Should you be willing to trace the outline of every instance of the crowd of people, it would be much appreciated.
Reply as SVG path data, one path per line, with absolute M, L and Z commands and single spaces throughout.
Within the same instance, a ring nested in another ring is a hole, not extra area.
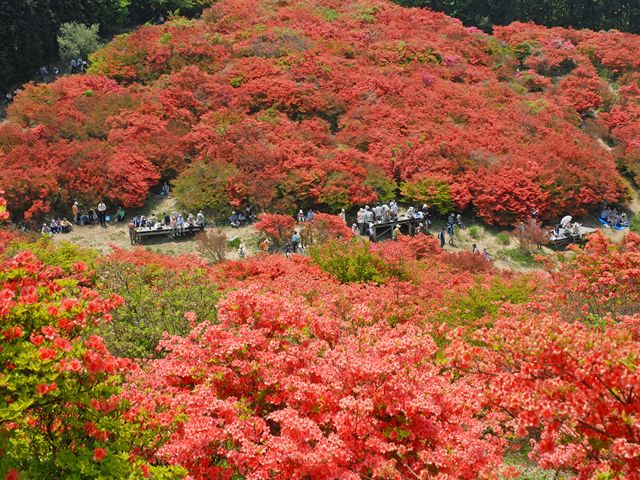
M 132 244 L 136 242 L 136 232 L 148 230 L 170 230 L 170 236 L 174 238 L 182 236 L 188 231 L 195 228 L 204 228 L 206 225 L 206 218 L 201 210 L 195 216 L 189 212 L 185 215 L 175 211 L 170 214 L 166 213 L 157 216 L 154 212 L 148 217 L 143 215 L 134 217 L 129 224 L 130 239 Z
M 44 222 L 41 229 L 41 234 L 49 236 L 60 233 L 69 233 L 76 226 L 96 225 L 99 224 L 106 228 L 109 222 L 123 222 L 125 215 L 125 210 L 120 206 L 112 217 L 108 215 L 106 204 L 102 200 L 95 206 L 88 207 L 82 211 L 77 201 L 74 201 L 71 207 L 72 216 L 70 221 L 65 217 L 61 218 L 61 216 L 53 217 L 48 221 Z
M 42 82 L 55 81 L 60 75 L 62 73 L 59 67 L 51 63 L 49 66 L 44 65 L 40 67 L 35 77 L 39 79 Z M 68 67 L 68 74 L 77 74 L 86 72 L 89 66 L 88 62 L 81 58 L 79 58 L 70 60 Z M 11 104 L 17 95 L 22 92 L 22 88 L 16 88 L 5 93 L 2 100 L 5 105 Z
M 248 225 L 255 222 L 257 219 L 252 206 L 247 206 L 244 210 L 237 212 L 234 210 L 230 216 L 229 220 L 231 227 L 236 228 L 240 228 Z
M 627 214 L 623 212 L 619 212 L 616 208 L 612 208 L 605 206 L 601 213 L 600 218 L 606 222 L 610 227 L 615 228 L 625 228 L 629 226 L 629 220 Z

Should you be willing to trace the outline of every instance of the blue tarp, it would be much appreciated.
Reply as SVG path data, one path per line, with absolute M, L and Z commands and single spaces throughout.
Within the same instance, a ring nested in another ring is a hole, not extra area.
M 601 217 L 598 218 L 598 219 L 600 223 L 604 225 L 606 227 L 611 228 L 615 230 L 623 230 L 629 227 L 627 226 L 613 226 L 609 224 L 609 222 Z

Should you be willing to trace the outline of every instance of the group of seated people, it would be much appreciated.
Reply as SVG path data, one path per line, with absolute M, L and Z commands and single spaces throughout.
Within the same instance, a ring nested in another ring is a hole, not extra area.
M 230 223 L 231 227 L 236 228 L 240 228 L 255 222 L 257 218 L 253 211 L 253 207 L 248 206 L 242 211 L 237 212 L 234 210 L 229 218 Z
M 97 210 L 93 208 L 89 208 L 85 213 L 79 214 L 76 223 L 79 225 L 91 225 L 99 223 L 99 218 Z M 123 208 L 119 207 L 116 213 L 112 218 L 107 215 L 105 220 L 108 222 L 112 220 L 117 223 L 122 222 L 125 217 L 125 212 Z
M 576 237 L 581 236 L 581 224 L 577 222 L 569 223 L 564 226 L 560 225 L 556 225 L 548 234 L 550 240 L 556 240 L 571 236 Z
M 172 236 L 180 236 L 188 229 L 197 227 L 202 229 L 206 224 L 205 218 L 202 211 L 199 211 L 196 216 L 190 213 L 186 214 L 186 218 L 181 213 L 175 212 L 158 216 L 153 212 L 148 218 L 143 215 L 139 217 L 137 216 L 133 218 L 131 223 L 135 229 L 172 229 Z
M 41 230 L 42 235 L 53 236 L 51 235 L 62 233 L 69 233 L 73 227 L 72 223 L 67 220 L 67 218 L 60 219 L 52 218 L 49 223 L 45 222 L 42 227 Z
M 607 206 L 602 211 L 600 218 L 613 228 L 625 228 L 629 226 L 629 222 L 627 214 L 623 212 L 618 212 L 618 210 L 614 208 L 613 209 Z

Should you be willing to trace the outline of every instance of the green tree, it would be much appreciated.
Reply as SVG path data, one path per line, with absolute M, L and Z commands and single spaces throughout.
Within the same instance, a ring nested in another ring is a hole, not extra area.
M 431 207 L 442 213 L 448 212 L 452 210 L 453 204 L 450 185 L 444 180 L 427 176 L 414 180 L 401 183 L 401 193 L 406 199 L 412 203 L 426 203 Z
M 237 174 L 237 168 L 233 165 L 225 163 L 219 163 L 202 161 L 193 164 L 180 174 L 174 182 L 174 194 L 181 206 L 192 213 L 201 210 L 205 210 L 217 218 L 226 218 L 232 213 L 227 194 L 227 186 L 230 179 Z
M 66 61 L 78 58 L 87 58 L 89 54 L 95 52 L 99 47 L 99 24 L 94 24 L 90 26 L 73 22 L 61 24 L 57 39 L 59 47 L 59 54 L 61 59 Z

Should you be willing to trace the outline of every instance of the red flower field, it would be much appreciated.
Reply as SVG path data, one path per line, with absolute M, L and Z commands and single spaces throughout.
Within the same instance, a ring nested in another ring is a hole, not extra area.
M 100 198 L 129 207 L 140 206 L 159 179 L 174 179 L 191 163 L 204 162 L 222 167 L 227 181 L 215 186 L 232 206 L 247 202 L 270 211 L 289 212 L 301 206 L 333 211 L 393 197 L 397 191 L 413 191 L 412 184 L 427 182 L 421 198 L 445 194 L 457 209 L 471 208 L 486 222 L 507 225 L 527 217 L 533 207 L 546 219 L 569 213 L 579 216 L 602 203 L 623 201 L 627 190 L 616 164 L 634 180 L 640 173 L 638 135 L 640 131 L 638 36 L 611 31 L 598 33 L 517 23 L 496 29 L 492 37 L 444 15 L 425 10 L 403 8 L 386 1 L 343 2 L 335 0 L 289 1 L 221 0 L 196 20 L 175 18 L 160 26 L 146 26 L 117 38 L 94 55 L 90 74 L 59 79 L 55 83 L 31 85 L 11 105 L 8 121 L 0 126 L 0 179 L 16 219 L 33 217 L 67 208 L 73 198 L 89 204 Z

